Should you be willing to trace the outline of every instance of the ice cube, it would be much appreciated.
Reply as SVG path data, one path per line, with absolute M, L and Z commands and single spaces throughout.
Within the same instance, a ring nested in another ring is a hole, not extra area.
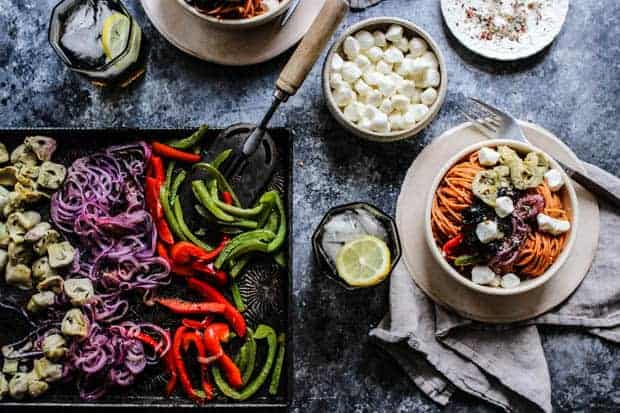
M 363 208 L 359 208 L 354 210 L 357 216 L 357 220 L 367 235 L 371 235 L 376 237 L 384 241 L 388 241 L 388 234 L 384 226 L 380 220 L 374 215 L 370 212 Z

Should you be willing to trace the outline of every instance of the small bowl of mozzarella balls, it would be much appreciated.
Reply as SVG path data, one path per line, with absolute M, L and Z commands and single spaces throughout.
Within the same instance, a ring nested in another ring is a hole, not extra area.
M 444 100 L 447 87 L 447 75 L 444 59 L 436 44 L 425 31 L 408 21 L 396 18 L 381 17 L 365 20 L 351 27 L 335 42 L 327 56 L 323 70 L 323 86 L 329 110 L 339 123 L 351 133 L 365 139 L 383 142 L 396 141 L 412 137 L 426 127 L 437 114 Z

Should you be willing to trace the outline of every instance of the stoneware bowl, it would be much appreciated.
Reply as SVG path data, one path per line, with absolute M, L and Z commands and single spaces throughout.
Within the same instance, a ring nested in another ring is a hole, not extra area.
M 272 21 L 279 16 L 286 12 L 290 6 L 291 0 L 281 0 L 279 6 L 265 13 L 249 19 L 219 19 L 202 13 L 196 8 L 189 4 L 184 0 L 176 0 L 182 6 L 190 13 L 200 18 L 210 25 L 223 30 L 244 30 L 254 28 L 265 24 Z
M 438 46 L 428 33 L 408 20 L 391 17 L 380 17 L 364 20 L 350 27 L 338 38 L 329 51 L 324 64 L 322 75 L 323 90 L 329 110 L 338 122 L 349 132 L 364 139 L 381 142 L 391 142 L 405 139 L 415 136 L 427 126 L 437 115 L 445 98 L 448 82 L 445 60 Z M 434 53 L 438 62 L 441 82 L 437 90 L 438 95 L 425 117 L 418 122 L 413 128 L 385 133 L 378 133 L 360 128 L 355 124 L 345 118 L 341 110 L 335 102 L 329 82 L 330 74 L 331 60 L 336 53 L 341 53 L 344 41 L 349 36 L 353 35 L 361 30 L 367 30 L 371 32 L 378 30 L 386 31 L 391 24 L 396 24 L 402 26 L 407 37 L 417 36 L 427 42 L 430 51 Z
M 563 265 L 571 252 L 577 232 L 579 211 L 578 210 L 578 202 L 574 187 L 571 180 L 562 169 L 560 165 L 547 154 L 551 168 L 561 171 L 565 184 L 560 193 L 564 205 L 570 217 L 571 225 L 567 240 L 561 253 L 545 273 L 538 277 L 525 280 L 517 287 L 510 289 L 498 288 L 476 284 L 455 270 L 442 255 L 441 249 L 437 246 L 433 235 L 431 223 L 431 209 L 436 191 L 446 173 L 456 164 L 467 156 L 483 147 L 503 145 L 509 146 L 519 153 L 541 151 L 528 144 L 510 140 L 487 140 L 467 147 L 449 160 L 437 174 L 432 184 L 431 189 L 427 196 L 425 215 L 425 235 L 426 241 L 437 263 L 457 282 L 462 284 L 471 289 L 484 294 L 493 295 L 514 295 L 521 294 L 539 287 L 549 280 Z

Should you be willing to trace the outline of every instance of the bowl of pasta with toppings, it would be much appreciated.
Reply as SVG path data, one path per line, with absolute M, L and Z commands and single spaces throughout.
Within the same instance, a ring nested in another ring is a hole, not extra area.
M 433 183 L 427 200 L 425 229 L 427 242 L 438 263 L 458 282 L 476 291 L 494 295 L 512 295 L 524 293 L 540 286 L 550 279 L 565 262 L 570 252 L 576 233 L 578 211 L 577 195 L 569 178 L 553 158 L 528 144 L 509 140 L 489 140 L 470 146 L 451 159 L 438 174 Z
M 218 28 L 226 30 L 248 29 L 260 26 L 274 20 L 276 17 L 280 16 L 289 8 L 291 0 L 177 0 L 184 8 L 192 14 L 202 19 L 207 23 Z

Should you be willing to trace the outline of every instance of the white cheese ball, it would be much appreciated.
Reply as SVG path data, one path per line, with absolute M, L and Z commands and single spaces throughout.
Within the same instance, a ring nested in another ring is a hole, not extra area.
M 333 94 L 334 99 L 336 103 L 339 107 L 345 107 L 355 100 L 357 99 L 356 93 L 351 89 L 347 84 L 336 89 Z
M 346 81 L 345 83 L 342 76 L 340 73 L 332 73 L 330 77 L 330 85 L 332 89 L 336 89 L 344 84 L 345 85 L 346 85 Z
M 366 104 L 376 108 L 382 103 L 383 99 L 383 97 L 381 93 L 377 90 L 372 90 L 370 93 L 365 96 L 365 102 Z
M 420 58 L 414 58 L 411 67 L 411 74 L 414 75 L 422 75 L 424 72 L 433 68 L 429 63 L 429 62 L 424 60 Z
M 403 115 L 403 129 L 409 129 L 413 128 L 416 124 L 417 123 L 413 112 L 409 110 Z
M 380 110 L 384 113 L 389 115 L 393 110 L 393 104 L 391 99 L 389 98 L 387 98 L 383 100 L 379 107 L 379 111 Z
M 359 54 L 354 60 L 354 62 L 362 71 L 363 72 L 370 67 L 371 63 L 370 59 L 366 56 L 362 54 Z
M 560 190 L 564 184 L 564 180 L 561 173 L 555 169 L 551 169 L 544 174 L 544 178 L 551 191 L 555 192 Z
M 565 220 L 556 219 L 542 213 L 537 215 L 537 222 L 539 230 L 549 233 L 555 236 L 560 235 L 569 231 L 571 226 L 569 221 Z
M 434 103 L 437 98 L 438 94 L 435 88 L 427 88 L 420 96 L 421 103 L 430 106 Z
M 393 69 L 393 65 L 384 60 L 382 60 L 377 63 L 376 68 L 377 72 L 378 72 L 385 75 L 392 73 Z
M 359 43 L 361 50 L 366 50 L 374 46 L 375 44 L 375 39 L 373 35 L 369 32 L 365 30 L 361 30 L 354 35 L 355 38 Z
M 506 289 L 515 288 L 519 286 L 521 282 L 520 278 L 515 274 L 513 273 L 506 273 L 501 279 L 501 287 Z
M 365 130 L 371 130 L 371 120 L 363 116 L 357 124 L 358 127 Z
M 428 47 L 427 43 L 422 39 L 417 37 L 415 37 L 410 40 L 409 45 L 409 50 L 410 54 L 414 57 L 418 57 L 422 55 L 423 53 L 427 51 Z
M 404 113 L 408 110 L 410 104 L 410 100 L 407 96 L 400 94 L 395 94 L 391 99 L 394 110 L 397 110 Z
M 382 74 L 375 70 L 366 70 L 368 71 L 364 72 L 362 76 L 364 81 L 370 86 L 377 86 L 381 80 L 383 76 Z
M 341 71 L 342 76 L 344 81 L 349 83 L 353 83 L 359 79 L 363 73 L 359 66 L 352 62 L 345 62 Z
M 345 118 L 353 122 L 357 122 L 361 119 L 365 106 L 361 103 L 357 101 L 353 101 L 348 105 L 345 108 L 343 112 Z
M 472 272 L 472 281 L 477 284 L 481 285 L 485 285 L 491 283 L 495 278 L 495 273 L 487 266 L 478 265 L 473 267 Z
M 383 96 L 388 97 L 390 97 L 396 94 L 397 89 L 397 85 L 396 84 L 390 76 L 383 76 L 383 77 L 379 83 L 379 90 Z
M 428 113 L 429 109 L 426 105 L 420 104 L 413 104 L 409 109 L 408 113 L 412 114 L 416 122 L 418 122 L 423 119 L 426 115 Z
M 492 220 L 487 220 L 480 223 L 476 226 L 475 233 L 479 240 L 484 244 L 490 243 L 492 241 L 503 238 L 503 234 L 500 232 L 496 221 Z
M 420 86 L 424 88 L 433 87 L 438 87 L 440 83 L 441 78 L 440 77 L 440 73 L 435 69 L 429 69 L 424 72 L 424 74 Z
M 354 89 L 359 95 L 366 96 L 374 90 L 362 79 L 358 79 L 354 85 Z
M 371 121 L 371 130 L 380 133 L 384 133 L 389 131 L 389 120 L 387 115 L 379 110 Z
M 384 53 L 383 59 L 387 62 L 391 64 L 396 64 L 400 63 L 405 59 L 404 55 L 402 51 L 396 47 L 389 47 Z
M 368 57 L 371 62 L 375 63 L 379 61 L 383 58 L 383 50 L 377 46 L 374 46 L 365 51 L 365 55 Z
M 343 48 L 344 52 L 349 59 L 353 59 L 360 53 L 361 49 L 361 47 L 358 40 L 352 36 L 348 36 L 345 40 L 343 46 Z
M 405 81 L 405 80 L 403 77 L 396 73 L 392 73 L 388 75 L 387 75 L 394 83 L 396 85 L 397 91 Z
M 419 57 L 423 62 L 427 63 L 430 67 L 435 68 L 439 67 L 438 66 L 438 61 L 434 53 L 430 51 L 426 51 Z
M 409 50 L 409 40 L 404 37 L 399 40 L 399 41 L 395 43 L 396 47 L 404 53 L 408 52 Z
M 389 116 L 389 120 L 390 126 L 392 130 L 401 130 L 405 129 L 403 117 L 400 113 L 394 113 Z
M 500 218 L 504 218 L 510 215 L 514 210 L 514 204 L 511 198 L 506 196 L 501 196 L 496 199 L 496 203 L 495 212 Z
M 376 46 L 379 48 L 383 48 L 387 46 L 387 42 L 385 33 L 381 31 L 378 30 L 373 32 L 374 42 L 374 46 Z
M 409 76 L 413 74 L 414 73 L 415 65 L 415 60 L 412 59 L 408 57 L 405 57 L 398 67 L 397 72 L 400 75 L 405 76 Z
M 389 27 L 387 31 L 385 36 L 387 40 L 393 43 L 395 43 L 402 39 L 404 34 L 404 30 L 402 26 L 394 24 Z
M 491 148 L 487 147 L 482 147 L 478 152 L 478 157 L 479 163 L 483 166 L 495 166 L 499 162 L 500 156 L 499 152 Z
M 337 53 L 333 55 L 331 62 L 330 68 L 332 72 L 340 72 L 344 63 L 344 61 L 341 56 Z
M 419 92 L 416 86 L 414 81 L 409 80 L 405 80 L 399 87 L 398 92 L 403 95 L 408 97 L 413 103 L 417 103 L 420 101 Z

